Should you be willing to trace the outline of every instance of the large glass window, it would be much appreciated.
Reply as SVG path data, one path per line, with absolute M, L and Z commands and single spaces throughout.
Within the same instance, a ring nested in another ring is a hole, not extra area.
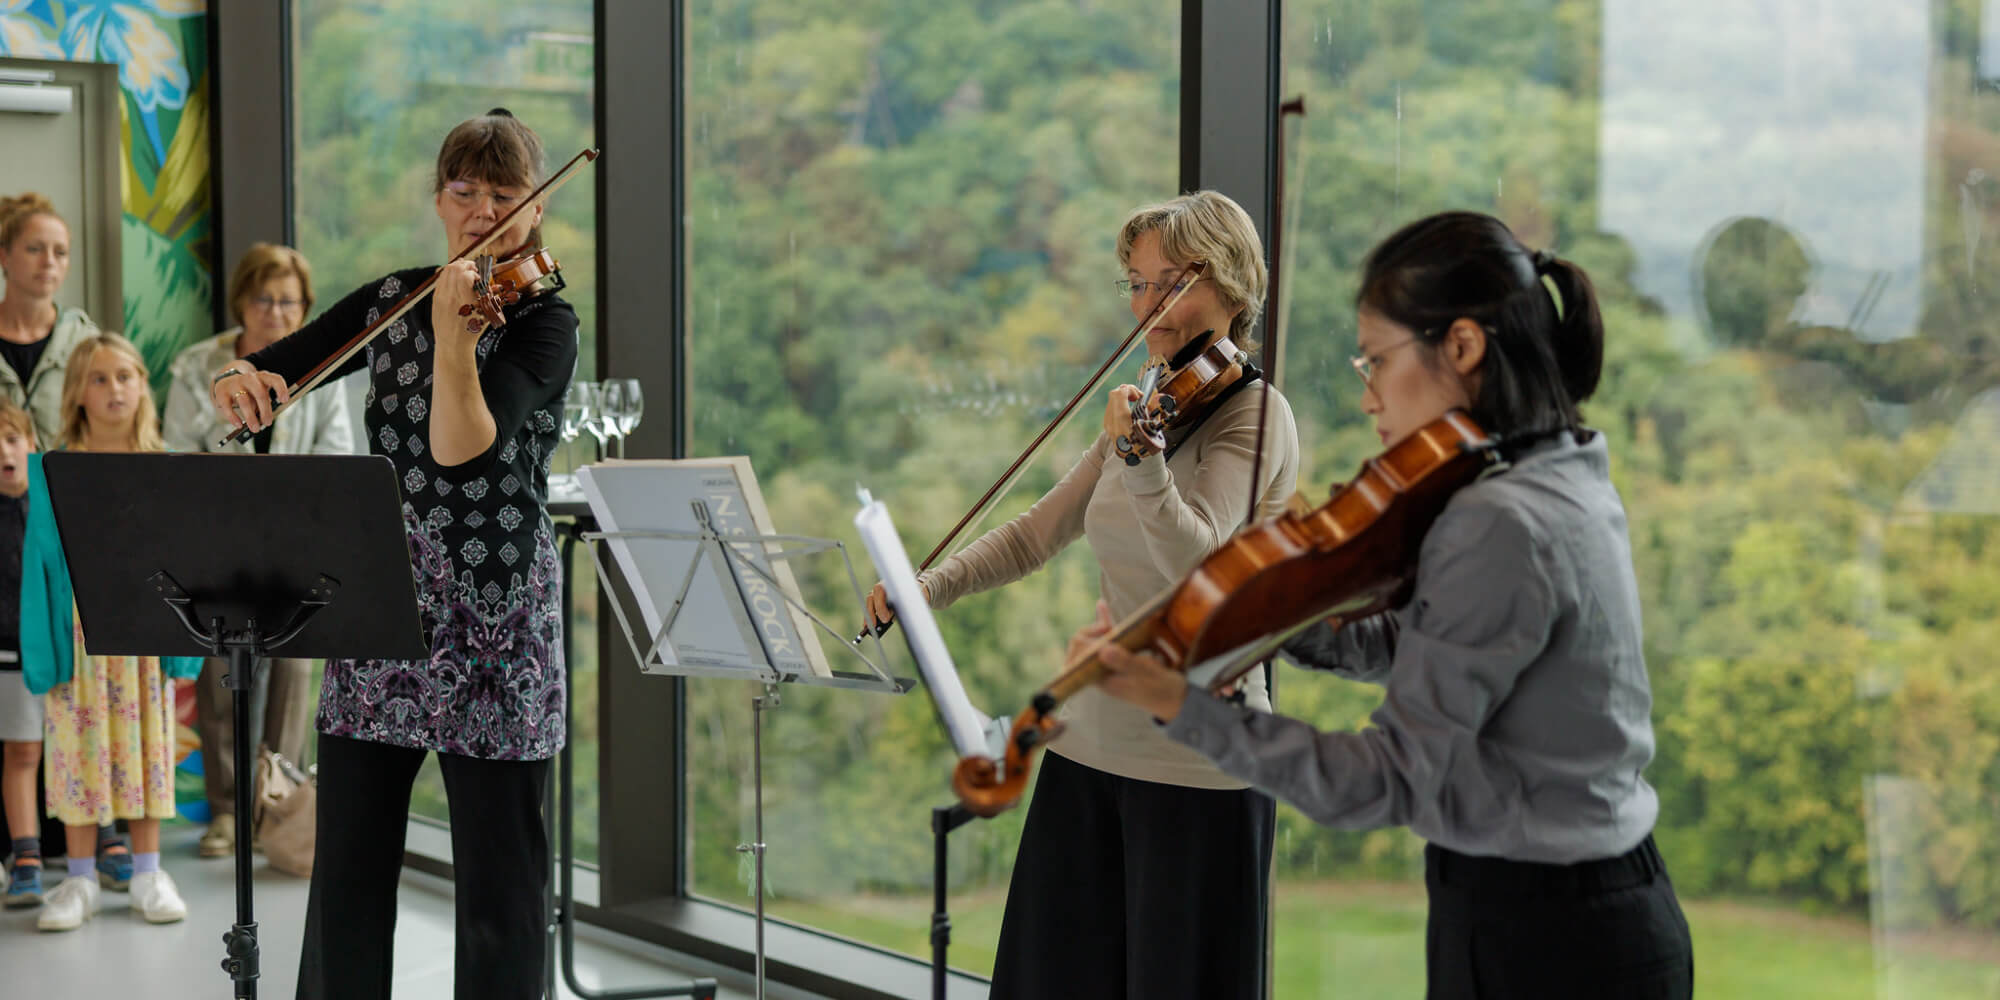
M 1137 0 L 1085 4 L 910 0 L 863 4 L 800 0 L 689 0 L 686 54 L 691 452 L 751 456 L 779 531 L 843 538 L 860 553 L 851 525 L 857 481 L 888 502 L 915 560 L 921 559 L 1132 326 L 1116 290 L 1115 230 L 1129 208 L 1177 194 L 1179 20 L 1175 9 Z M 910 954 L 928 954 L 931 807 L 948 803 L 951 757 L 922 693 L 907 697 L 790 686 L 765 720 L 765 802 L 772 915 Z M 1083 545 L 1030 578 L 949 608 L 942 623 L 975 701 L 991 713 L 1008 714 L 1059 667 L 1063 642 L 1092 606 L 1096 572 Z M 751 882 L 737 844 L 751 840 L 751 685 L 703 678 L 687 682 L 691 890 L 706 897 L 747 906 Z M 1022 810 L 953 835 L 953 965 L 988 972 Z M 1036 459 L 987 527 L 1018 511 L 1051 486 L 1097 432 L 1102 393 Z M 802 580 L 814 608 L 853 628 L 861 616 L 835 558 Z
M 442 263 L 446 250 L 431 195 L 439 143 L 453 125 L 496 107 L 505 107 L 539 133 L 552 171 L 593 143 L 593 4 L 588 0 L 455 4 L 431 0 L 295 0 L 295 150 L 298 247 L 312 265 L 321 306 L 394 269 Z M 593 377 L 597 348 L 594 176 L 586 169 L 557 194 L 544 213 L 543 241 L 561 262 L 567 298 L 580 317 L 579 378 Z M 578 826 L 580 854 L 594 856 L 596 837 L 596 585 L 586 553 L 577 553 L 572 673 L 575 707 L 570 734 L 578 762 Z M 434 759 L 426 765 L 413 800 L 413 814 L 447 821 L 443 788 Z M 579 441 L 558 455 L 558 471 L 590 458 Z M 357 405 L 362 388 L 351 386 Z
M 1289 145 L 1287 384 L 1306 448 L 1302 486 L 1344 479 L 1375 446 L 1344 360 L 1355 340 L 1351 304 L 1361 254 L 1400 224 L 1437 209 L 1472 208 L 1501 216 L 1529 243 L 1582 263 L 1594 278 L 1608 327 L 1606 380 L 1585 415 L 1609 436 L 1645 604 L 1658 752 L 1646 775 L 1662 796 L 1658 838 L 1694 929 L 1701 997 L 1990 997 L 2000 990 L 2000 689 L 1992 667 L 2000 578 L 1994 553 L 2000 413 L 1993 236 L 2000 231 L 1999 8 L 1992 4 L 1591 0 L 1296 0 L 1286 5 L 1286 93 L 1305 93 L 1311 114 Z M 1424 908 L 1419 841 L 1402 831 L 1336 835 L 1282 808 L 1277 857 L 1277 996 L 1411 996 L 1421 992 Z M 1292 672 L 1280 684 L 1281 710 L 1328 724 L 1363 724 L 1380 690 Z

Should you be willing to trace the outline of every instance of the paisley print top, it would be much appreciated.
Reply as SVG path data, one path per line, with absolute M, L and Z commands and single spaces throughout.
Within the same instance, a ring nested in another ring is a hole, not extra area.
M 560 582 L 556 543 L 546 505 L 549 468 L 559 441 L 560 408 L 578 356 L 577 319 L 570 306 L 552 292 L 506 307 L 507 325 L 485 331 L 477 346 L 480 382 L 498 432 L 488 452 L 461 464 L 441 467 L 428 456 L 428 424 L 434 357 L 429 302 L 420 303 L 335 373 L 367 372 L 365 429 L 371 452 L 391 458 L 401 483 L 403 510 L 420 612 L 432 653 L 427 661 L 335 660 L 327 662 L 317 721 L 319 731 L 339 736 L 496 760 L 548 759 L 562 747 L 565 731 Z M 251 356 L 251 362 L 294 382 L 384 313 L 436 269 L 422 268 L 393 273 L 348 295 L 299 331 Z

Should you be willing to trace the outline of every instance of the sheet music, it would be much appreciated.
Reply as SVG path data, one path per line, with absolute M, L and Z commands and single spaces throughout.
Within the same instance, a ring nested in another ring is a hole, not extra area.
M 771 653 L 770 666 L 782 675 L 832 676 L 810 622 L 794 603 L 802 600 L 789 563 L 772 558 L 766 545 L 740 541 L 725 543 L 762 572 L 743 572 L 740 598 L 728 567 L 709 557 L 657 656 L 661 665 L 756 669 L 764 660 L 763 648 L 745 641 L 743 625 L 760 632 Z M 606 461 L 578 470 L 578 481 L 601 527 L 609 533 L 660 530 L 692 531 L 698 528 L 690 506 L 691 500 L 704 500 L 717 533 L 725 538 L 775 534 L 747 457 L 725 456 L 698 459 Z M 633 591 L 649 637 L 664 626 L 665 604 L 677 593 L 700 546 L 695 540 L 613 537 L 608 543 Z M 747 610 L 755 620 L 742 621 Z
M 860 492 L 864 504 L 853 521 L 877 568 L 907 638 L 956 752 L 962 757 L 991 757 L 994 753 L 986 734 L 994 721 L 974 708 L 962 685 L 886 507 L 880 501 L 870 499 L 865 490 Z

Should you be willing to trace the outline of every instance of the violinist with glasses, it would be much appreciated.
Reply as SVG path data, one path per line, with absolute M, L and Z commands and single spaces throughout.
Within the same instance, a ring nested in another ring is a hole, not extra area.
M 1362 731 L 1321 731 L 1308 722 L 1221 700 L 1149 651 L 1136 653 L 1114 641 L 1113 606 L 1071 640 L 1070 657 L 1102 661 L 1099 689 L 1152 720 L 1156 734 L 1211 759 L 1224 772 L 1288 801 L 1320 824 L 1351 831 L 1406 825 L 1426 840 L 1428 998 L 1435 1000 L 1576 997 L 1675 1000 L 1693 995 L 1693 957 L 1687 924 L 1652 834 L 1660 802 L 1642 774 L 1655 749 L 1640 607 L 1623 503 L 1612 483 L 1606 437 L 1585 425 L 1579 407 L 1600 384 L 1603 325 L 1590 279 L 1577 264 L 1525 247 L 1497 218 L 1451 211 L 1415 222 L 1381 242 L 1366 259 L 1357 297 L 1361 405 L 1390 449 L 1469 416 L 1503 461 L 1451 494 L 1417 540 L 1408 596 L 1386 612 L 1313 624 L 1284 643 L 1285 655 L 1305 666 L 1384 685 L 1385 699 Z
M 991 995 L 995 998 L 1261 996 L 1275 803 L 1191 750 L 1169 741 L 1144 711 L 1090 689 L 1066 704 L 1064 734 L 1050 745 L 1025 822 L 1000 931 Z M 1126 278 L 1118 283 L 1136 320 L 1160 313 L 1145 342 L 1157 366 L 1144 381 L 1188 370 L 1207 348 L 1226 343 L 1223 370 L 1239 369 L 1236 380 L 1214 379 L 1170 420 L 1155 420 L 1154 394 L 1128 384 L 1109 390 L 1100 435 L 1053 488 L 1025 512 L 983 535 L 918 577 L 935 608 L 1030 575 L 1079 536 L 1087 540 L 1100 566 L 1100 598 L 1117 613 L 1129 612 L 1174 582 L 1247 521 L 1281 512 L 1294 491 L 1299 452 L 1293 416 L 1283 397 L 1231 358 L 1251 348 L 1249 336 L 1263 304 L 1268 273 L 1254 224 L 1238 204 L 1218 193 L 1202 191 L 1131 212 L 1116 240 Z M 1271 706 L 1260 674 L 1240 685 L 1245 703 L 1263 710 Z M 875 622 L 894 617 L 880 584 L 867 598 Z M 1158 449 L 1143 443 L 1148 422 L 1156 427 Z
M 526 287 L 512 303 L 494 300 L 490 260 L 458 259 L 486 236 L 502 258 L 539 249 L 540 203 L 501 223 L 533 191 L 544 170 L 541 139 L 513 115 L 499 109 L 459 124 L 445 137 L 436 162 L 433 206 L 451 264 L 396 271 L 355 289 L 306 326 L 213 374 L 211 400 L 225 421 L 249 434 L 270 426 L 275 402 L 391 313 L 403 298 L 435 278 L 428 296 L 324 376 L 366 371 L 365 433 L 372 453 L 391 458 L 402 486 L 404 518 L 429 658 L 417 661 L 329 660 L 319 706 L 317 842 L 297 991 L 301 1000 L 389 998 L 396 902 L 412 783 L 427 754 L 436 752 L 448 795 L 456 879 L 456 996 L 528 1000 L 541 994 L 549 852 L 541 817 L 548 763 L 565 739 L 560 581 L 554 533 L 546 506 L 549 464 L 559 442 L 560 406 L 578 354 L 578 317 L 555 292 Z

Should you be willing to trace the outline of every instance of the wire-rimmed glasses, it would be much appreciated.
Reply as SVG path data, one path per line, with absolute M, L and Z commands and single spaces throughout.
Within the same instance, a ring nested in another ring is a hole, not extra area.
M 1184 275 L 1178 275 L 1165 282 L 1118 278 L 1113 283 L 1121 296 L 1131 299 L 1141 298 L 1155 291 L 1164 294 L 1170 294 Z M 1197 276 L 1189 282 L 1190 285 L 1206 279 L 1206 276 Z

